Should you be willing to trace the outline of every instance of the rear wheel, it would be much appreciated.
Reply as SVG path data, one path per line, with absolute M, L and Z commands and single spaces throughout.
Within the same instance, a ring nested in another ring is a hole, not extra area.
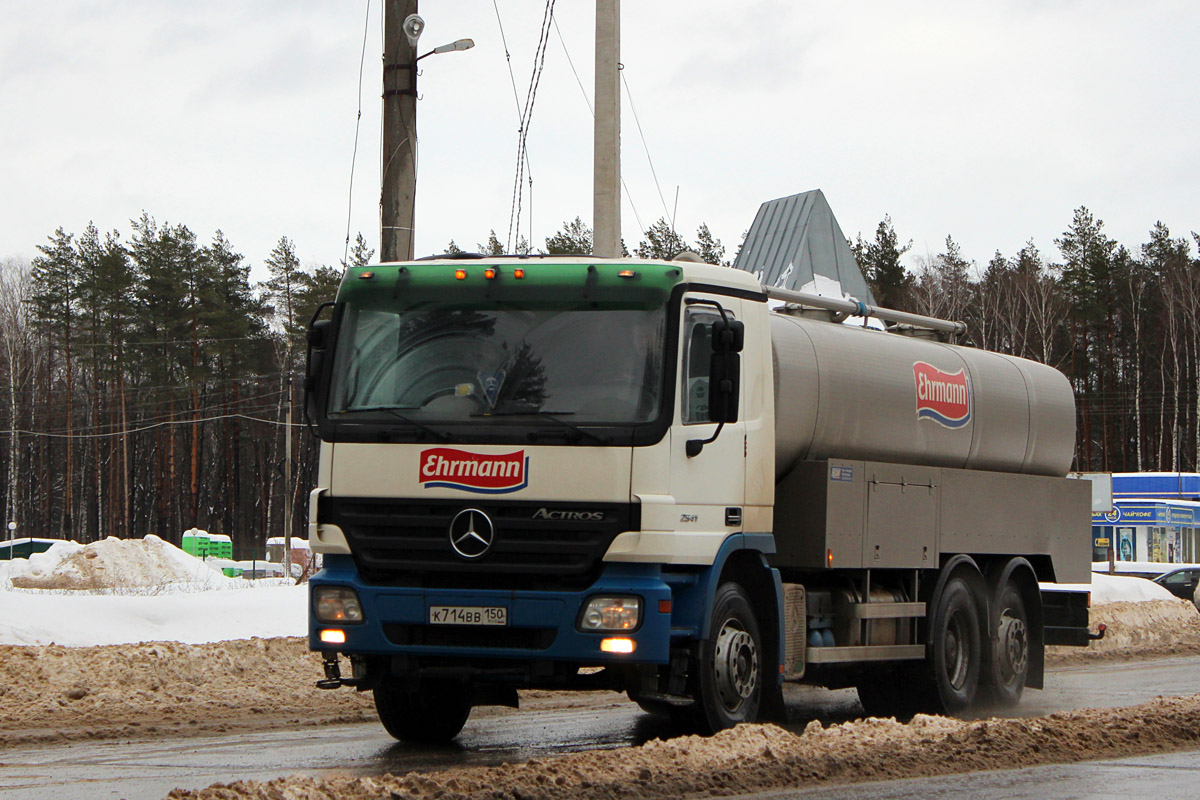
M 738 724 L 757 720 L 764 689 L 765 675 L 762 644 L 756 619 L 749 600 L 741 586 L 735 583 L 727 583 L 719 587 L 714 599 L 708 639 L 701 643 L 695 708 L 696 720 L 707 732 L 715 732 Z
M 1028 674 L 1030 655 L 1029 626 L 1022 597 L 1017 585 L 1007 581 L 997 598 L 995 621 L 995 644 L 991 649 L 981 688 L 981 698 L 983 702 L 1005 707 L 1015 707 L 1020 701 Z
M 386 680 L 373 691 L 376 708 L 381 722 L 390 735 L 401 741 L 429 744 L 443 744 L 449 742 L 461 731 L 471 711 L 470 693 L 467 686 L 453 681 L 422 681 L 417 688 L 403 681 Z
M 931 654 L 930 666 L 940 711 L 953 714 L 968 708 L 974 701 L 979 682 L 982 658 L 981 621 L 979 607 L 971 587 L 962 575 L 954 575 L 946 582 L 938 599 L 930 630 Z

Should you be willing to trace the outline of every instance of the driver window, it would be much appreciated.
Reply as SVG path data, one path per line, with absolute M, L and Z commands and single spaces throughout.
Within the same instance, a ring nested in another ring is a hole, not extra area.
M 696 424 L 712 421 L 709 412 L 710 369 L 712 354 L 712 324 L 720 317 L 713 311 L 691 308 L 686 311 L 683 342 L 684 346 L 682 378 L 682 419 L 684 424 Z

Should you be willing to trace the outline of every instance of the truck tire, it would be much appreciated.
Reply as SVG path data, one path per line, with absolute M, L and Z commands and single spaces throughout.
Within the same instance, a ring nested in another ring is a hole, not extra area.
M 1030 655 L 1029 625 L 1023 599 L 1018 587 L 1011 581 L 1006 581 L 996 599 L 996 615 L 995 647 L 989 647 L 990 657 L 985 665 L 985 670 L 980 689 L 980 703 L 1009 709 L 1017 705 L 1021 698 L 1028 674 Z
M 424 681 L 415 689 L 404 681 L 386 680 L 373 690 L 376 708 L 381 722 L 390 735 L 401 741 L 426 744 L 445 744 L 455 738 L 464 726 L 472 708 L 469 689 L 460 683 L 448 681 Z
M 943 713 L 954 714 L 969 708 L 974 701 L 979 684 L 982 662 L 981 615 L 975 594 L 968 582 L 960 573 L 949 578 L 936 601 L 936 609 L 930 627 L 931 658 L 929 663 L 939 708 Z
M 749 600 L 741 586 L 735 583 L 724 583 L 716 591 L 710 618 L 710 635 L 700 646 L 694 717 L 697 724 L 709 734 L 741 723 L 756 721 L 762 700 L 765 680 L 764 654 L 758 625 Z

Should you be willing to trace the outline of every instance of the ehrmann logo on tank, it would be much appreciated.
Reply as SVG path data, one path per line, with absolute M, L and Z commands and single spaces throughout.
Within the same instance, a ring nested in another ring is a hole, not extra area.
M 958 429 L 969 423 L 971 414 L 971 395 L 970 384 L 963 368 L 954 373 L 947 373 L 927 363 L 918 361 L 913 364 L 916 398 L 916 414 L 919 419 L 928 419 L 949 428 Z

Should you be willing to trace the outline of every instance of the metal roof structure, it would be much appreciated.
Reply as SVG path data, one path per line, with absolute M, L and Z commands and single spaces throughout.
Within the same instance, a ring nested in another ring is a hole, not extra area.
M 838 283 L 845 294 L 857 300 L 873 305 L 875 300 L 822 191 L 817 189 L 762 203 L 735 261 L 733 267 L 753 273 L 764 286 L 810 292 L 816 287 L 821 295 L 820 286 L 830 281 Z M 821 282 L 817 275 L 828 280 Z

